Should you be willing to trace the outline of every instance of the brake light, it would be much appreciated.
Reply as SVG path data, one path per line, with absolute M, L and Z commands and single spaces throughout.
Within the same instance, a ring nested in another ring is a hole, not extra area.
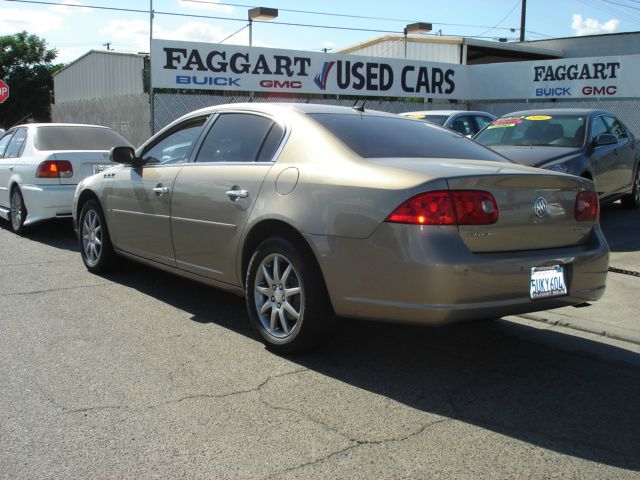
M 73 168 L 71 162 L 64 160 L 48 160 L 50 161 L 45 161 L 39 164 L 36 173 L 36 178 L 68 178 L 73 176 Z
M 599 217 L 599 200 L 596 192 L 590 191 L 582 191 L 576 196 L 575 211 L 575 219 L 578 221 L 596 221 Z
M 451 191 L 447 190 L 442 190 L 423 193 L 411 198 L 403 203 L 385 220 L 394 223 L 401 223 L 425 225 L 471 225 L 492 224 L 496 222 L 499 216 L 496 201 L 490 193 L 482 191 L 466 190 Z

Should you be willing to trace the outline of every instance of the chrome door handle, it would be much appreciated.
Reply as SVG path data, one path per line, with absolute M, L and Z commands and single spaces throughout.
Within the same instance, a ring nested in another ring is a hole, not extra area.
M 167 187 L 154 187 L 153 190 L 154 193 L 159 196 L 163 194 L 169 193 L 169 188 Z
M 239 189 L 234 189 L 226 191 L 226 194 L 231 200 L 236 201 L 240 198 L 247 198 L 249 194 L 249 192 L 245 190 Z
M 13 165 L 12 167 L 11 165 L 8 169 L 9 171 L 13 171 L 14 169 Z

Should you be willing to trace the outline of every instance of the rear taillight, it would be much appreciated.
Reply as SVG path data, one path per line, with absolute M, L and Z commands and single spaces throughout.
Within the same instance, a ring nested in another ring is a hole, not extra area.
M 48 161 L 45 161 L 39 164 L 36 173 L 36 178 L 68 178 L 73 176 L 73 168 L 71 162 L 63 160 Z
M 576 196 L 575 211 L 575 219 L 578 221 L 596 221 L 599 216 L 599 200 L 596 192 L 590 191 L 582 191 Z
M 469 190 L 461 190 L 455 191 L 443 190 L 423 193 L 411 198 L 403 203 L 387 218 L 387 222 L 427 225 L 471 225 L 494 224 L 498 219 L 498 209 L 494 198 L 489 192 Z

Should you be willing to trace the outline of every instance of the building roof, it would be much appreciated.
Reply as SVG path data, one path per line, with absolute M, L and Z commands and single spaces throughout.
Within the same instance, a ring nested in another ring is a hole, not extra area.
M 109 50 L 91 50 L 77 58 L 53 74 L 52 77 L 54 77 L 58 75 L 82 60 L 91 55 L 96 54 L 116 56 L 123 56 L 141 58 L 147 58 L 149 54 L 143 53 L 133 53 L 121 52 Z
M 410 35 L 406 36 L 409 43 L 425 43 L 435 45 L 454 45 L 467 46 L 467 63 L 475 61 L 483 57 L 491 57 L 494 61 L 527 60 L 562 58 L 564 53 L 560 50 L 529 45 L 525 43 L 487 41 L 465 37 L 456 36 Z M 346 54 L 354 54 L 368 47 L 387 41 L 396 42 L 404 41 L 404 34 L 387 34 L 338 50 L 337 53 Z

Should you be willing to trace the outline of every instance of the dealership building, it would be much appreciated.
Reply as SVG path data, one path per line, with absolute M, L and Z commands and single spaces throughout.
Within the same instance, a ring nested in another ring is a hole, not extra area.
M 162 40 L 154 40 L 152 56 L 108 51 L 90 51 L 54 75 L 53 121 L 102 124 L 114 128 L 136 145 L 176 118 L 195 109 L 218 104 L 251 101 L 265 102 L 282 101 L 327 103 L 352 106 L 356 99 L 365 99 L 367 108 L 399 113 L 412 110 L 444 109 L 483 110 L 499 115 L 522 109 L 561 107 L 604 108 L 618 115 L 636 134 L 640 134 L 640 93 L 635 86 L 640 70 L 640 32 L 519 42 L 497 42 L 458 37 L 390 34 L 375 38 L 331 53 L 309 52 Z M 150 96 L 151 83 L 154 93 L 152 102 Z

